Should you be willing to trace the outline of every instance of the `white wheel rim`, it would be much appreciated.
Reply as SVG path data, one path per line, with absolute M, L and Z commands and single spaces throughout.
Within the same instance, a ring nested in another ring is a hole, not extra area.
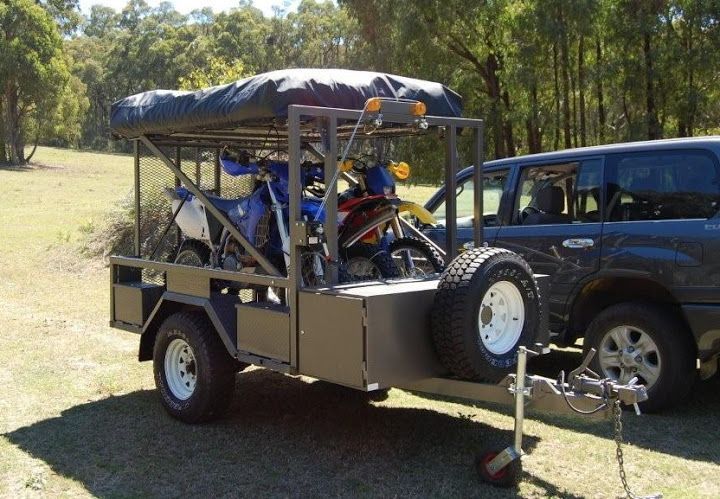
M 193 351 L 189 344 L 182 339 L 176 338 L 171 341 L 166 350 L 164 361 L 164 370 L 167 383 L 169 389 L 174 396 L 180 400 L 187 400 L 193 393 L 196 385 L 197 377 L 197 365 Z
M 599 345 L 598 358 L 603 375 L 624 384 L 628 383 L 633 377 L 637 377 L 640 383 L 650 388 L 657 382 L 661 371 L 661 357 L 657 346 L 648 333 L 636 327 L 627 325 L 622 325 L 609 330 L 604 336 Z
M 523 299 L 521 293 L 515 285 L 508 281 L 499 281 L 490 286 L 483 297 L 478 313 L 478 330 L 482 343 L 489 352 L 496 355 L 501 355 L 515 348 L 523 330 L 525 310 Z

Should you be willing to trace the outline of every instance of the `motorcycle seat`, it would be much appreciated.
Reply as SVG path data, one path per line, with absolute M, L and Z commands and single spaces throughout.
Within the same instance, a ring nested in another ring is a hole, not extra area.
M 213 205 L 221 211 L 227 214 L 228 213 L 239 205 L 243 198 L 233 199 L 229 199 L 216 196 L 212 195 L 207 195 L 208 198 Z

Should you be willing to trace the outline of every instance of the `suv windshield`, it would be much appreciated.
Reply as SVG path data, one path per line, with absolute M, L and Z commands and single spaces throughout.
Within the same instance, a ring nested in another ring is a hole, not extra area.
M 483 176 L 483 204 L 484 224 L 489 227 L 498 225 L 498 213 L 503 191 L 508 177 L 509 169 L 495 172 L 485 172 Z M 473 221 L 474 199 L 474 188 L 473 175 L 457 185 L 456 198 L 457 227 L 472 227 Z M 446 219 L 445 212 L 445 201 L 443 200 L 433 209 L 433 213 L 436 217 L 440 225 L 445 226 Z

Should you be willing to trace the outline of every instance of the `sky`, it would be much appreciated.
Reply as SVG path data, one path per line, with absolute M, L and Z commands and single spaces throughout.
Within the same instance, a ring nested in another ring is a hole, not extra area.
M 238 0 L 214 0 L 210 2 L 203 3 L 196 0 L 170 0 L 170 3 L 174 4 L 176 10 L 184 14 L 186 14 L 193 10 L 207 6 L 211 6 L 215 12 L 226 11 L 239 5 Z M 301 0 L 253 0 L 253 5 L 258 8 L 268 17 L 273 16 L 273 6 L 283 7 L 287 11 L 296 9 Z M 117 11 L 121 11 L 128 2 L 125 0 L 80 0 L 80 5 L 81 9 L 84 14 L 89 14 L 92 5 L 98 4 L 111 7 Z M 154 7 L 161 3 L 161 0 L 145 0 L 149 5 Z

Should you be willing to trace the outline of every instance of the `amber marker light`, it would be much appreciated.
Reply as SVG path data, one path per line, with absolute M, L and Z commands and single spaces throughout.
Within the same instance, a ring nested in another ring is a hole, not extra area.
M 422 102 L 419 101 L 414 103 L 411 106 L 411 114 L 415 116 L 421 116 L 426 114 L 427 108 L 426 110 L 426 105 Z
M 377 97 L 374 97 L 367 100 L 365 106 L 365 110 L 368 112 L 379 112 L 381 108 L 381 99 Z

